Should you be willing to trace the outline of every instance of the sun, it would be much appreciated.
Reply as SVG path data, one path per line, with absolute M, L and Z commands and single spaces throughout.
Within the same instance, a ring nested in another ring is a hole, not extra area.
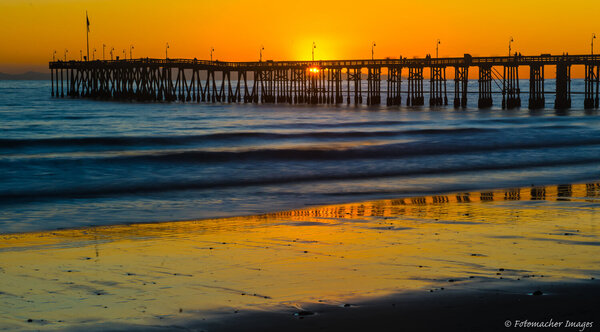
M 321 68 L 315 67 L 310 67 L 309 70 L 310 73 L 315 74 L 319 73 L 320 69 Z

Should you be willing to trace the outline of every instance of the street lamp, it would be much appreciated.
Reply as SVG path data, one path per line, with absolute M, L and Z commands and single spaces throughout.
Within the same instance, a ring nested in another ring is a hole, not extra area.
M 213 57 L 214 47 L 211 47 L 210 53 L 211 63 L 213 61 Z
M 262 44 L 260 48 L 260 53 L 259 62 L 262 62 L 262 51 L 264 50 L 264 46 Z
M 54 63 L 55 61 L 55 57 L 57 53 L 56 49 L 55 51 L 54 49 L 52 57 L 53 61 Z
M 509 49 L 508 47 L 509 51 L 508 54 L 510 57 L 511 53 L 511 45 L 514 40 L 512 36 L 511 35 L 509 42 Z
M 165 51 L 165 59 L 168 59 L 168 53 L 169 45 L 167 41 Z
M 133 58 L 132 55 L 132 51 L 134 48 L 134 46 L 132 45 L 130 45 L 130 60 L 134 59 Z
M 592 34 L 591 45 L 591 55 L 593 55 L 594 49 L 594 40 L 596 37 L 595 33 Z
M 104 44 L 103 43 L 103 48 L 102 55 L 103 55 L 102 59 L 104 62 L 105 58 L 105 49 L 106 45 Z
M 126 55 L 126 50 L 124 49 L 121 51 L 123 52 L 124 60 L 127 60 Z
M 112 47 L 109 53 L 110 53 L 111 58 L 111 62 L 113 59 L 113 51 L 115 50 L 114 47 Z
M 312 61 L 314 61 L 314 49 L 316 49 L 316 44 L 313 40 L 312 49 Z
M 82 50 L 80 50 L 80 61 L 83 61 L 82 52 Z
M 65 49 L 64 56 L 64 61 L 66 62 L 67 55 L 68 51 L 68 49 Z
M 96 48 L 93 48 L 93 51 L 92 60 L 95 60 L 95 56 Z
M 438 50 L 439 52 L 439 46 L 441 43 L 440 39 L 437 39 L 436 46 L 436 58 L 440 57 L 437 55 L 439 55 Z
M 372 42 L 372 60 L 374 60 L 374 48 L 376 45 L 376 43 L 374 42 Z

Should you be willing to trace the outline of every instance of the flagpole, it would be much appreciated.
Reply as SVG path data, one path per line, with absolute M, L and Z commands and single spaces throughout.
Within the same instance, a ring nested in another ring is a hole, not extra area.
M 90 58 L 89 57 L 89 21 L 87 13 L 87 10 L 86 12 L 86 36 L 87 54 L 87 60 L 88 62 Z

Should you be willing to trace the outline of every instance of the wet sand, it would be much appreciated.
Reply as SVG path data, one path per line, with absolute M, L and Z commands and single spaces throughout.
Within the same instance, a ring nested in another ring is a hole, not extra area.
M 565 321 L 592 322 L 596 329 L 600 326 L 599 295 L 600 230 L 597 225 L 600 208 L 600 183 L 509 189 L 335 205 L 256 216 L 192 221 L 128 225 L 0 235 L 0 329 L 11 330 L 186 330 L 228 331 L 247 330 L 434 330 L 505 330 L 505 321 Z

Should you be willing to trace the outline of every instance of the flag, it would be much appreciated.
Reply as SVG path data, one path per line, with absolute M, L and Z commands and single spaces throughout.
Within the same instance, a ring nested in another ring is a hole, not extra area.
M 87 32 L 90 32 L 90 28 L 89 28 L 90 26 L 90 22 L 87 14 L 87 10 L 86 12 L 86 18 Z

